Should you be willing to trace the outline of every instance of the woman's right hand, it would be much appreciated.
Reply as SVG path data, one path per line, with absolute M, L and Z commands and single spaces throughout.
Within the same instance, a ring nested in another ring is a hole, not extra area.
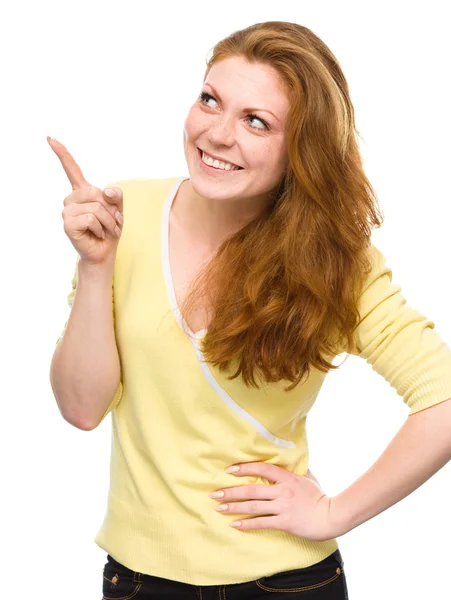
M 47 141 L 60 160 L 72 186 L 73 192 L 64 199 L 64 207 L 62 213 L 64 224 L 64 230 L 83 261 L 90 264 L 103 264 L 115 255 L 121 232 L 121 223 L 117 219 L 117 212 L 123 217 L 123 193 L 119 187 L 113 187 L 114 197 L 110 198 L 100 188 L 90 185 L 84 177 L 80 168 L 63 144 L 47 136 Z

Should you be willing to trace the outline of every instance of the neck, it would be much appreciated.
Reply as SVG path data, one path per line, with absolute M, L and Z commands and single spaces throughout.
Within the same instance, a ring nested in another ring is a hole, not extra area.
M 207 248 L 211 250 L 217 249 L 227 237 L 235 233 L 264 210 L 267 204 L 262 198 L 254 198 L 227 200 L 218 200 L 205 198 L 196 193 L 188 178 L 180 186 L 173 204 L 173 213 L 176 220 L 182 225 L 185 232 L 193 236 Z

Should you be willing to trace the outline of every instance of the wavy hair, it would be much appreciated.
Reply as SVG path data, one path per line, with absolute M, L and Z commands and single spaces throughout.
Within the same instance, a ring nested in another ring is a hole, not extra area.
M 338 368 L 326 359 L 336 355 L 338 347 L 349 348 L 352 343 L 352 333 L 359 320 L 357 301 L 363 274 L 370 270 L 371 229 L 382 226 L 383 217 L 375 192 L 365 174 L 357 140 L 358 133 L 347 82 L 336 58 L 328 47 L 309 29 L 296 23 L 272 21 L 255 24 L 233 33 L 212 47 L 204 79 L 214 63 L 237 55 L 252 63 L 267 63 L 278 72 L 289 96 L 290 104 L 286 128 L 286 135 L 289 165 L 268 208 L 222 243 L 212 260 L 197 275 L 181 307 L 182 315 L 188 314 L 203 301 L 211 317 L 201 347 L 206 361 L 225 371 L 235 368 L 229 379 L 241 376 L 246 386 L 258 387 L 258 375 L 268 382 L 288 381 L 293 383 L 285 391 L 293 389 L 310 370 L 311 365 L 323 372 Z

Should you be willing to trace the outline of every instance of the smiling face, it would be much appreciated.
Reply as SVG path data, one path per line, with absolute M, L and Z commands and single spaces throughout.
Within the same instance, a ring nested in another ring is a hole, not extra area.
M 212 66 L 202 87 L 200 96 L 191 107 L 184 124 L 184 149 L 192 187 L 200 195 L 208 199 L 225 200 L 251 198 L 264 202 L 272 190 L 278 186 L 288 167 L 285 130 L 285 125 L 289 107 L 289 100 L 276 70 L 269 65 L 260 63 L 248 63 L 244 58 L 236 56 L 219 61 Z M 200 149 L 222 160 L 240 166 L 240 170 L 224 170 L 205 165 L 202 161 Z

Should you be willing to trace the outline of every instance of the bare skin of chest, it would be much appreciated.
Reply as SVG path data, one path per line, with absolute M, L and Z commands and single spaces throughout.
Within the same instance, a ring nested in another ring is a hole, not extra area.
M 202 267 L 206 265 L 214 255 L 211 251 L 204 248 L 194 239 L 190 239 L 170 216 L 169 237 L 169 259 L 173 284 L 178 306 L 181 308 L 183 302 L 195 278 L 199 273 Z M 183 316 L 191 331 L 195 333 L 208 327 L 208 318 L 204 304 L 189 314 L 184 314 Z

